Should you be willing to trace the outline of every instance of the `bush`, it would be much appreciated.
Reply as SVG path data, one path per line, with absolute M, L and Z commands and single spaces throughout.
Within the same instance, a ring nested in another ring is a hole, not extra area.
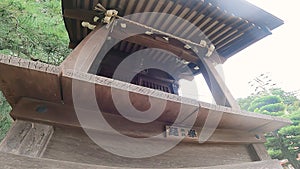
M 4 138 L 11 125 L 12 121 L 11 117 L 9 115 L 10 110 L 11 112 L 11 108 L 9 104 L 6 100 L 1 91 L 0 92 L 0 127 L 1 125 L 0 130 L 0 141 Z

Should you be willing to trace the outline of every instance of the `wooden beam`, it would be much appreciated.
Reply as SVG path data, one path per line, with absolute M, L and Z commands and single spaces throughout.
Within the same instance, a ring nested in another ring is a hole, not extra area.
M 55 133 L 49 144 L 49 145 L 43 157 L 53 159 L 87 163 L 105 166 L 111 166 L 125 168 L 123 167 L 146 168 L 179 168 L 200 167 L 208 166 L 212 167 L 218 165 L 224 165 L 229 166 L 249 162 L 248 165 L 251 165 L 252 159 L 247 149 L 247 145 L 239 144 L 224 144 L 226 143 L 212 144 L 207 143 L 203 144 L 200 144 L 184 141 L 180 143 L 171 150 L 162 154 L 148 158 L 138 159 L 125 158 L 108 153 L 102 149 L 92 140 L 89 137 L 84 130 L 80 129 L 63 127 L 55 127 Z M 99 133 L 99 138 L 115 148 L 125 149 L 119 144 L 120 140 L 107 133 Z M 131 149 L 127 151 L 131 153 L 136 153 L 136 149 Z M 111 145 L 115 142 L 116 146 Z M 155 142 L 154 144 L 159 144 L 159 142 Z M 146 144 L 144 148 L 148 148 Z
M 79 71 L 87 73 L 96 57 L 103 46 L 109 34 L 110 30 L 109 28 L 99 26 L 93 31 L 83 40 L 81 42 L 71 53 L 60 66 L 60 67 L 64 69 L 68 69 L 79 70 Z
M 93 19 L 94 19 L 94 17 L 99 15 L 96 11 L 83 9 L 64 9 L 63 13 L 63 17 L 71 19 L 76 19 L 76 20 L 88 22 L 92 24 L 96 24 Z
M 130 33 L 130 29 L 133 29 L 131 24 L 131 28 L 128 28 L 126 33 L 123 32 L 125 31 L 120 30 L 119 26 L 116 26 L 112 32 L 111 36 L 117 39 L 121 39 L 127 42 L 142 45 L 146 47 L 153 48 L 158 48 L 163 49 L 169 51 L 173 53 L 177 56 L 188 61 L 196 63 L 197 57 L 195 57 L 193 52 L 191 51 L 193 50 L 187 50 L 183 47 L 184 45 L 181 46 L 181 47 L 159 40 L 161 38 L 144 35 L 137 35 L 133 36 L 133 33 Z M 97 12 L 89 10 L 81 9 L 65 9 L 64 12 L 64 17 L 68 18 L 73 19 L 90 22 L 91 23 L 97 24 L 98 23 L 94 23 L 93 19 L 97 14 Z M 219 63 L 225 63 L 223 62 L 227 59 L 222 60 L 217 60 L 221 62 Z M 74 44 L 73 47 L 77 45 L 78 44 Z M 124 38 L 127 37 L 129 38 Z
M 45 100 L 55 102 L 61 102 L 60 84 L 59 79 L 60 72 L 60 68 L 56 66 L 24 59 L 0 54 L 0 87 L 11 106 L 15 105 L 21 97 L 25 96 L 33 98 Z
M 254 161 L 260 161 L 271 160 L 271 158 L 267 151 L 265 146 L 263 145 L 265 144 L 260 143 L 262 144 L 258 144 L 252 143 L 254 144 L 249 145 L 249 148 L 251 153 L 254 158 Z
M 175 45 L 165 41 L 159 40 L 154 36 L 154 37 L 147 35 L 134 35 L 127 31 L 125 35 L 118 27 L 113 30 L 112 37 L 119 39 L 123 39 L 128 42 L 133 43 L 139 44 L 151 48 L 159 48 L 173 53 L 177 56 L 190 62 L 197 63 L 195 64 L 200 65 L 206 81 L 211 90 L 213 96 L 217 104 L 226 106 L 231 107 L 237 110 L 240 110 L 240 107 L 231 94 L 225 83 L 217 71 L 212 63 L 211 59 L 200 56 L 200 57 L 195 56 L 195 53 L 191 50 L 187 50 L 183 48 L 183 43 L 181 48 L 178 43 Z M 215 60 L 215 52 L 213 59 Z M 140 31 L 142 30 L 137 30 Z
M 239 105 L 232 95 L 219 73 L 216 69 L 212 62 L 207 58 L 203 57 L 199 57 L 198 65 L 200 65 L 201 72 L 202 72 L 207 84 L 209 87 L 216 103 L 216 104 L 224 106 L 230 107 L 238 111 L 240 110 L 240 106 Z
M 201 169 L 282 169 L 282 166 L 281 166 L 279 161 L 277 160 L 269 160 L 267 161 L 255 162 L 245 163 L 229 165 L 224 165 L 210 167 L 198 168 Z
M 77 119 L 76 113 L 72 105 L 64 104 L 59 104 L 23 98 L 12 111 L 11 114 L 14 118 L 19 119 L 41 122 L 55 125 L 80 126 Z M 196 121 L 193 127 L 199 128 L 199 129 L 203 126 L 208 114 L 209 113 L 218 114 L 223 112 L 223 115 L 220 123 L 218 129 L 241 131 L 245 133 L 249 133 L 249 140 L 253 140 L 250 142 L 264 142 L 264 138 L 261 133 L 269 132 L 278 128 L 277 124 L 273 129 L 266 130 L 262 127 L 260 131 L 254 132 L 249 131 L 259 125 L 266 124 L 274 120 L 263 115 L 257 115 L 253 113 L 245 113 L 233 112 L 230 110 L 226 110 L 221 107 L 215 106 L 209 106 L 209 108 L 201 104 Z M 151 132 L 147 130 L 150 129 L 158 127 L 160 132 L 164 125 L 172 123 L 177 115 L 178 103 L 168 101 L 166 106 L 166 110 L 162 114 L 160 118 L 156 120 L 157 122 L 156 126 L 148 127 L 144 133 Z M 110 98 L 106 96 L 105 91 L 103 91 L 102 97 L 100 101 L 101 108 L 107 110 L 110 108 L 103 105 L 113 107 L 112 103 L 107 105 L 105 101 L 109 102 Z M 132 102 L 140 108 L 139 104 L 143 104 L 146 100 L 141 96 L 136 95 Z M 195 106 L 190 106 L 183 104 L 187 116 L 189 116 L 192 111 L 195 110 Z M 42 105 L 47 108 L 47 112 L 43 113 L 37 113 L 36 108 Z M 119 115 L 114 112 L 108 111 L 103 111 L 105 116 L 119 117 Z M 122 125 L 123 127 L 119 126 L 121 130 L 126 130 L 127 127 L 131 126 L 135 126 L 135 123 L 131 124 L 126 121 L 123 122 L 129 125 Z M 88 113 L 92 113 L 98 110 L 89 110 L 89 108 L 83 108 L 79 109 Z M 277 123 L 283 126 L 288 124 L 288 122 L 278 120 Z M 112 118 L 112 123 L 117 123 L 116 126 L 118 126 L 120 119 L 116 118 L 117 119 Z M 236 139 L 238 134 L 243 138 L 245 138 L 243 134 L 234 133 Z M 223 137 L 212 137 L 212 139 L 221 140 Z M 258 134 L 261 138 L 259 139 L 255 138 Z M 83 98 L 87 98 L 89 96 L 84 95 Z M 134 128 L 128 128 L 128 131 L 130 131 Z M 230 137 L 230 133 L 228 136 L 227 138 Z M 135 127 L 139 128 L 140 126 Z
M 192 52 L 176 46 L 166 42 L 160 41 L 162 40 L 157 40 L 157 38 L 154 38 L 148 35 L 136 35 L 130 36 L 127 38 L 128 34 L 124 34 L 120 32 L 114 32 L 111 36 L 117 39 L 124 39 L 124 41 L 140 45 L 150 48 L 156 48 L 165 50 L 170 52 L 182 59 L 186 60 L 187 61 L 196 63 L 196 62 L 198 58 L 192 54 Z
M 2 142 L 0 146 L 0 151 L 3 152 L 16 154 L 29 156 L 34 157 L 41 157 L 53 133 L 53 127 L 48 125 L 29 122 L 22 121 L 16 120 L 13 124 L 7 135 Z
M 54 160 L 43 158 L 34 158 L 26 156 L 11 154 L 10 153 L 0 152 L 0 160 L 1 168 L 8 169 L 31 169 L 29 168 L 36 169 L 54 169 L 52 168 L 59 169 L 108 169 L 108 167 L 104 166 L 91 165 L 82 163 L 67 162 L 67 161 Z M 112 167 L 111 167 L 111 169 L 117 169 Z
M 0 155 L 1 167 L 6 168 L 23 169 L 27 168 L 50 169 L 54 168 L 59 169 L 67 169 L 65 168 L 80 169 L 84 168 L 87 169 L 117 169 L 117 167 L 105 166 L 89 164 L 74 162 L 63 161 L 59 160 L 55 160 L 43 158 L 34 158 L 23 156 L 6 153 L 0 152 Z M 184 169 L 242 169 L 240 168 L 249 169 L 282 169 L 278 160 L 268 160 L 270 161 L 256 162 L 252 162 L 237 164 L 228 165 L 212 166 L 208 167 L 186 168 Z M 126 169 L 131 169 L 133 168 L 123 167 L 121 168 Z
M 184 48 L 185 44 L 175 39 L 170 38 L 169 42 L 160 37 L 164 35 L 149 35 L 143 34 L 147 31 L 140 27 L 127 23 L 127 25 L 126 29 L 122 28 L 119 24 L 115 25 L 111 32 L 110 36 L 117 40 L 122 41 L 122 40 L 127 42 L 136 44 L 150 48 L 157 48 L 165 50 L 171 52 L 177 56 L 188 61 L 196 63 L 197 59 L 197 58 L 192 50 Z
M 11 115 L 17 119 L 35 122 L 44 123 L 51 125 L 60 126 L 67 126 L 71 127 L 82 128 L 77 118 L 76 113 L 73 107 L 71 106 L 60 104 L 56 104 L 35 100 L 24 99 L 18 104 L 17 108 L 12 111 Z M 158 134 L 164 132 L 165 126 L 170 123 L 167 121 L 160 121 L 158 120 L 145 125 L 140 125 L 137 123 L 131 122 L 119 115 L 115 115 L 110 113 L 102 113 L 105 118 L 115 129 L 124 134 L 129 135 L 133 137 L 150 137 Z M 242 131 L 226 129 L 216 129 L 216 130 L 206 143 L 225 143 L 240 144 L 261 143 L 265 142 L 264 136 L 260 139 L 256 138 L 254 133 Z M 48 110 L 47 112 L 41 113 L 36 112 L 35 108 L 41 105 Z M 185 138 L 184 142 L 192 142 L 197 143 L 198 139 Z M 96 131 L 106 133 L 108 132 L 103 130 L 94 128 L 91 126 L 85 129 L 98 130 Z M 202 127 L 192 127 L 200 134 Z M 84 111 L 88 114 L 94 111 L 93 110 L 83 109 L 81 110 Z

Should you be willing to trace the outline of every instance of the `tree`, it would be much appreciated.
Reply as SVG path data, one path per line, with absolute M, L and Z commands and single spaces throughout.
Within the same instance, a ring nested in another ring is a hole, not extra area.
M 299 100 L 294 94 L 290 92 L 286 92 L 278 88 L 267 90 L 258 94 L 250 96 L 244 99 L 238 99 L 239 102 L 242 108 L 248 111 L 253 111 L 259 113 L 266 114 L 274 116 L 279 116 L 291 119 L 294 123 L 290 126 L 288 126 L 274 132 L 266 134 L 266 140 L 267 138 L 266 146 L 271 157 L 275 159 L 288 159 L 291 164 L 296 168 L 300 168 L 300 163 L 296 159 L 298 153 L 300 153 L 300 113 Z

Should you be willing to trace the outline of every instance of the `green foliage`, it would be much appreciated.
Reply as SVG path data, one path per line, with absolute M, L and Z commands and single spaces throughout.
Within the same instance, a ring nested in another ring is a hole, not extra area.
M 0 31 L 0 53 L 28 59 L 37 60 L 51 64 L 57 65 L 60 64 L 69 53 L 68 45 L 69 39 L 64 24 L 61 12 L 61 0 L 0 0 L 0 20 L 1 24 Z M 8 113 L 10 112 L 11 108 L 0 91 L 0 140 L 2 140 L 10 126 L 12 121 Z
M 296 111 L 295 111 L 291 113 L 287 116 L 286 117 L 292 120 L 294 126 L 300 125 L 300 110 Z
M 274 159 L 283 159 L 283 157 L 281 151 L 279 150 L 268 149 L 268 154 Z
M 265 105 L 260 108 L 259 111 L 260 112 L 267 112 L 265 111 L 270 112 L 280 112 L 284 111 L 286 106 L 282 103 L 275 103 L 273 104 Z
M 254 110 L 259 109 L 255 112 L 263 112 L 262 107 L 267 106 L 265 105 L 277 104 L 282 102 L 281 98 L 279 96 L 269 95 L 268 96 L 260 97 L 257 98 L 252 101 L 248 109 L 250 111 L 256 111 Z
M 274 88 L 276 89 L 271 89 L 270 91 L 272 95 L 274 95 L 278 96 L 283 99 L 284 104 L 288 105 L 292 105 L 296 103 L 299 104 L 299 99 L 291 92 L 286 92 L 279 88 Z
M 248 111 L 252 111 L 264 114 L 275 116 L 279 116 L 291 119 L 293 123 L 291 126 L 284 127 L 278 131 L 266 134 L 266 140 L 267 138 L 266 146 L 271 157 L 275 159 L 288 159 L 291 164 L 296 168 L 300 168 L 300 163 L 295 159 L 300 151 L 300 103 L 299 99 L 292 93 L 288 92 L 278 89 L 272 89 L 268 92 L 263 93 L 259 95 L 250 96 L 244 99 L 238 99 L 239 102 L 242 108 Z
M 246 98 L 238 98 L 237 100 L 240 106 L 243 110 L 248 110 L 251 104 L 251 101 L 255 99 L 256 97 L 252 95 L 253 96 L 249 96 Z
M 2 140 L 7 132 L 11 125 L 12 120 L 11 119 L 9 115 L 7 114 L 10 112 L 11 108 L 3 95 L 1 91 L 0 94 L 0 141 Z
M 69 53 L 68 44 L 68 37 L 62 20 L 60 0 L 10 0 L 1 0 L 0 5 L 0 14 L 1 16 L 0 20 L 1 24 L 0 33 L 0 53 L 8 54 L 25 58 L 37 59 L 41 61 L 57 65 L 60 64 Z

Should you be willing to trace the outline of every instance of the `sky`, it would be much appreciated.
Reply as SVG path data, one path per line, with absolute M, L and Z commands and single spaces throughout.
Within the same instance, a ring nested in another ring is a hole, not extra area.
M 276 16 L 284 21 L 284 25 L 281 26 L 272 31 L 273 34 L 259 41 L 235 55 L 226 61 L 222 68 L 227 86 L 235 98 L 243 98 L 249 96 L 253 91 L 248 83 L 258 76 L 263 73 L 268 73 L 273 82 L 277 83 L 277 87 L 280 87 L 286 91 L 296 91 L 300 89 L 300 73 L 299 69 L 300 63 L 300 56 L 298 49 L 300 49 L 300 24 L 299 20 L 300 12 L 298 4 L 296 0 L 287 0 L 283 1 L 275 0 L 247 0 L 250 2 Z

